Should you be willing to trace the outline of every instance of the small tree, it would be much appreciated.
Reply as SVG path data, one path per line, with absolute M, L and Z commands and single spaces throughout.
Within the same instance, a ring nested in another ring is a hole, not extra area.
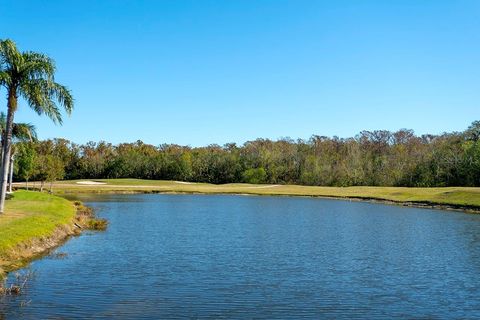
M 43 190 L 45 183 L 50 182 L 50 193 L 52 190 L 53 182 L 64 177 L 65 172 L 63 163 L 60 159 L 50 154 L 41 154 L 36 157 L 35 162 L 35 176 L 41 181 L 40 191 L 44 191 Z
M 29 179 L 34 175 L 36 152 L 32 144 L 33 143 L 19 143 L 18 146 L 18 161 L 16 162 L 17 166 L 17 171 L 20 178 L 25 180 L 26 184 L 27 191 L 29 187 L 28 185 Z
M 51 155 L 48 156 L 49 161 L 49 165 L 47 173 L 47 181 L 50 182 L 50 190 L 48 191 L 52 192 L 53 181 L 54 182 L 63 178 L 65 175 L 64 165 L 62 161 L 58 158 Z

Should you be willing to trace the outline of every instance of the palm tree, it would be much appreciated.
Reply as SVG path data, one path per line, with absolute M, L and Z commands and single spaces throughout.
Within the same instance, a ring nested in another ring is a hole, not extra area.
M 35 126 L 29 123 L 14 123 L 12 133 L 12 142 L 32 142 L 37 139 L 37 134 Z M 9 192 L 12 192 L 13 168 L 14 166 L 15 146 L 16 145 L 12 144 L 8 177 L 8 186 Z M 0 131 L 1 133 L 0 150 L 3 145 L 5 135 L 6 125 L 6 116 L 4 112 L 0 112 Z M 0 155 L 2 152 L 0 151 Z
M 66 87 L 55 82 L 54 76 L 56 68 L 53 60 L 44 54 L 33 52 L 20 52 L 12 40 L 7 39 L 0 41 L 0 86 L 6 87 L 7 95 L 7 112 L 5 136 L 3 145 L 2 164 L 0 174 L 0 213 L 3 213 L 4 209 L 8 172 L 10 161 L 14 115 L 18 106 L 18 97 L 23 98 L 32 109 L 39 115 L 45 114 L 56 123 L 62 124 L 62 116 L 60 110 L 60 105 L 69 115 L 73 109 L 73 98 L 70 92 Z

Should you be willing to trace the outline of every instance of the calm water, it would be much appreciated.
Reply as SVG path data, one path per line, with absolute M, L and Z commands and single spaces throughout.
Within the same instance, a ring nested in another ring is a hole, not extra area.
M 29 282 L 26 294 L 0 302 L 0 311 L 8 319 L 35 319 L 94 318 L 103 319 L 222 318 L 346 318 L 384 319 L 389 318 L 480 318 L 480 216 L 434 210 L 416 209 L 366 203 L 305 198 L 186 195 L 104 195 L 88 199 L 88 203 L 111 222 L 108 231 L 101 233 L 89 233 L 71 240 L 56 251 L 68 254 L 64 259 L 45 258 L 30 265 L 36 276 Z

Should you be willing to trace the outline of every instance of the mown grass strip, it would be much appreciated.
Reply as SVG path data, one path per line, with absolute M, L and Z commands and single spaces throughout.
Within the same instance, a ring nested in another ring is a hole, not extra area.
M 418 203 L 480 209 L 480 188 L 462 187 L 430 188 L 380 187 L 329 187 L 286 185 L 259 185 L 238 183 L 234 184 L 216 185 L 205 183 L 189 183 L 173 181 L 133 179 L 100 179 L 95 181 L 106 183 L 104 184 L 91 185 L 79 184 L 75 181 L 63 181 L 54 184 L 54 191 L 59 193 L 72 192 L 94 192 L 98 193 L 107 192 L 113 193 L 130 192 L 168 192 L 191 193 L 213 193 L 267 195 L 312 196 L 362 199 L 368 200 L 372 199 L 390 201 L 402 203 Z

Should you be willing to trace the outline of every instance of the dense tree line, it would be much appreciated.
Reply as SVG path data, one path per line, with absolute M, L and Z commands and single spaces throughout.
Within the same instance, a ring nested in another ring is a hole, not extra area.
M 307 140 L 280 139 L 276 141 L 261 139 L 247 142 L 241 146 L 231 143 L 223 146 L 213 145 L 195 148 L 170 144 L 157 146 L 146 144 L 140 141 L 115 145 L 105 142 L 90 142 L 81 146 L 64 139 L 17 143 L 18 159 L 15 170 L 15 180 L 52 181 L 58 179 L 135 178 L 175 180 L 216 183 L 216 184 L 237 182 L 339 186 L 369 185 L 374 186 L 480 186 L 480 121 L 475 121 L 467 130 L 461 132 L 416 136 L 412 130 L 386 131 L 363 131 L 353 138 L 314 136 Z

